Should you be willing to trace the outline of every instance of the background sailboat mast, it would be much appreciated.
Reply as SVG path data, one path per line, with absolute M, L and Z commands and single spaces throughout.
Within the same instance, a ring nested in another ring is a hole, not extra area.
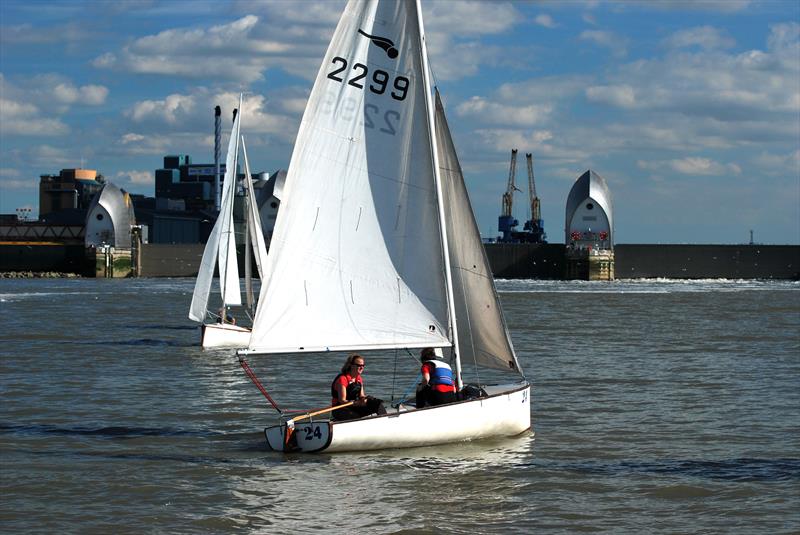
M 438 212 L 441 231 L 441 238 L 446 276 L 446 288 L 448 307 L 448 319 L 452 341 L 455 351 L 455 372 L 458 390 L 463 387 L 461 370 L 460 351 L 458 343 L 458 335 L 449 252 L 442 188 L 439 165 L 439 158 L 435 134 L 434 108 L 425 35 L 420 0 L 416 0 L 416 8 L 419 28 L 422 63 L 422 76 L 424 85 L 430 137 L 431 151 L 433 159 L 434 175 L 436 187 Z

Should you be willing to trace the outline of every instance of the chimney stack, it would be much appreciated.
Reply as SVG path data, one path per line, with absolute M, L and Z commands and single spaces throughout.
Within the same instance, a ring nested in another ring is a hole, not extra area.
M 220 106 L 215 106 L 215 143 L 214 156 L 215 170 L 214 193 L 214 205 L 217 212 L 220 210 L 220 157 L 221 131 L 221 110 Z

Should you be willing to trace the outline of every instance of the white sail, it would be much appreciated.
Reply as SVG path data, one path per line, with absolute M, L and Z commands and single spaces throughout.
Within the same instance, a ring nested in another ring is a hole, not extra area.
M 449 250 L 455 301 L 455 313 L 459 327 L 458 333 L 460 357 L 463 364 L 474 362 L 480 366 L 505 370 L 515 370 L 522 374 L 509 337 L 496 291 L 492 274 L 474 217 L 458 159 L 438 91 L 436 91 L 436 112 L 435 123 L 439 162 L 443 190 Z
M 217 253 L 219 245 L 220 228 L 222 223 L 218 218 L 210 234 L 204 250 L 197 277 L 190 309 L 189 318 L 197 322 L 203 322 L 206 316 L 208 303 L 216 262 Z
M 219 219 L 223 222 L 220 232 L 220 244 L 218 250 L 219 282 L 223 305 L 228 306 L 238 306 L 242 305 L 233 216 L 233 206 L 235 197 L 237 174 L 238 147 L 240 127 L 242 98 L 240 97 L 238 112 L 234 119 L 226 161 L 226 168 L 222 191 Z
M 238 149 L 239 121 L 241 114 L 238 112 L 233 124 L 226 162 L 226 172 L 223 184 L 223 193 L 219 214 L 205 247 L 197 277 L 189 314 L 189 318 L 198 322 L 203 322 L 206 316 L 210 292 L 216 265 L 220 265 L 220 283 L 222 296 L 226 296 L 223 272 L 232 279 L 236 280 L 227 284 L 231 291 L 227 292 L 230 296 L 237 295 L 241 305 L 241 298 L 240 291 L 233 291 L 239 289 L 235 242 L 231 245 L 228 240 L 233 240 L 233 205 L 236 175 L 235 168 L 236 153 Z M 220 247 L 220 241 L 225 240 L 223 247 Z M 234 267 L 230 268 L 231 257 Z M 225 304 L 233 305 L 238 303 L 230 302 Z
M 246 179 L 245 180 L 245 186 L 248 200 L 246 217 L 249 240 L 252 245 L 254 257 L 259 276 L 263 283 L 265 274 L 264 269 L 264 264 L 267 254 L 266 244 L 264 239 L 258 205 L 252 182 L 244 137 L 242 137 L 242 145 Z M 248 277 L 248 305 L 252 308 L 251 283 Z M 249 272 L 249 256 L 247 267 Z
M 415 3 L 350 0 L 340 20 L 312 90 L 298 134 L 266 264 L 267 270 L 259 301 L 270 305 L 258 308 L 250 348 L 254 353 L 367 348 L 450 346 L 445 268 L 431 148 L 432 144 L 422 72 L 419 23 Z

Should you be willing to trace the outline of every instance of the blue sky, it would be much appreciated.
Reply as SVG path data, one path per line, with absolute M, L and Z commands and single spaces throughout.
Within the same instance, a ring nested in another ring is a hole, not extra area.
M 732 0 L 476 2 L 422 0 L 431 61 L 443 97 L 481 233 L 495 236 L 512 147 L 519 149 L 517 181 L 526 189 L 525 152 L 533 152 L 537 187 L 549 242 L 563 242 L 566 197 L 573 182 L 588 168 L 605 177 L 613 195 L 616 243 L 747 243 L 751 228 L 758 243 L 800 243 L 800 2 Z M 252 169 L 271 172 L 287 166 L 304 104 L 344 2 L 159 0 L 75 1 L 3 0 L 0 4 L 0 214 L 22 207 L 38 208 L 38 176 L 80 166 L 96 169 L 128 192 L 154 195 L 154 172 L 166 154 L 189 153 L 195 163 L 213 162 L 213 107 L 219 103 L 227 117 L 242 90 L 248 92 L 243 125 Z M 526 192 L 515 196 L 515 215 L 521 222 L 528 218 Z

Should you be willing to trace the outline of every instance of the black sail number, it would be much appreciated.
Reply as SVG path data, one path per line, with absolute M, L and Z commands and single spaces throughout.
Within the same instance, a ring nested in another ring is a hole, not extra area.
M 410 81 L 407 77 L 401 76 L 392 77 L 388 72 L 380 69 L 377 69 L 373 71 L 368 83 L 369 89 L 374 94 L 382 95 L 391 87 L 390 95 L 394 100 L 401 101 L 405 100 L 410 86 Z M 336 68 L 327 74 L 327 78 L 344 84 L 347 77 L 347 84 L 360 89 L 364 89 L 364 81 L 370 74 L 369 67 L 361 63 L 354 63 L 351 69 L 352 76 L 349 77 L 342 74 L 348 67 L 348 61 L 344 58 L 336 56 L 332 59 L 332 63 Z
M 348 81 L 348 85 L 361 89 L 363 89 L 363 85 L 357 82 L 365 78 L 368 72 L 368 67 L 360 63 L 353 64 L 353 70 L 360 70 L 361 74 L 357 75 L 356 77 L 352 78 Z
M 333 57 L 333 64 L 342 63 L 341 67 L 333 71 L 326 76 L 333 80 L 341 82 L 344 80 L 341 78 L 336 76 L 347 68 L 347 62 L 344 58 L 338 57 Z

